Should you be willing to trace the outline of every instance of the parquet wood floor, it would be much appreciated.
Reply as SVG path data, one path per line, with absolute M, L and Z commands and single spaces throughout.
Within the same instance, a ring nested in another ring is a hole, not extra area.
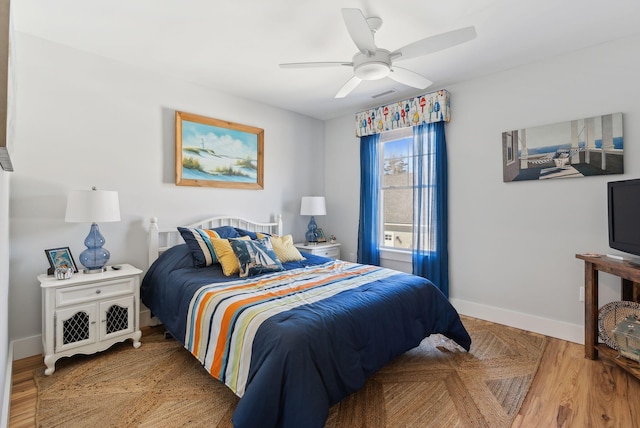
M 512 425 L 517 428 L 524 427 L 640 427 L 640 381 L 607 361 L 585 359 L 583 346 L 553 338 L 549 338 L 539 369 L 522 406 Z M 36 397 L 37 392 L 33 376 L 34 370 L 43 366 L 42 357 L 36 356 L 14 362 L 13 368 L 10 416 L 10 427 L 18 428 L 35 426 Z

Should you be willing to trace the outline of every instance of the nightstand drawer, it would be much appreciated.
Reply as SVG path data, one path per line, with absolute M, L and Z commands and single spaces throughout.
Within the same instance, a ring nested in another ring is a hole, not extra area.
M 329 258 L 336 259 L 340 259 L 340 243 L 322 243 L 315 245 L 310 245 L 302 243 L 294 244 L 294 246 L 300 251 L 310 253 L 310 254 Z
M 135 281 L 132 277 L 127 279 L 105 281 L 98 284 L 94 284 L 82 286 L 74 286 L 55 290 L 56 296 L 56 307 L 85 302 L 103 298 L 124 295 L 133 293 L 135 289 Z
M 338 247 L 332 247 L 334 248 L 318 249 L 319 250 L 313 252 L 313 254 L 329 258 L 338 259 L 340 255 L 340 248 Z

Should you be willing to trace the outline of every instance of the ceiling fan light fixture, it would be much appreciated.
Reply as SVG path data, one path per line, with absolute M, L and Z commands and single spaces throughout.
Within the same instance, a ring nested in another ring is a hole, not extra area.
M 363 80 L 376 80 L 381 79 L 388 76 L 390 72 L 390 68 L 389 64 L 385 62 L 372 61 L 357 65 L 354 69 L 354 74 L 359 78 Z
M 471 26 L 427 37 L 404 46 L 392 52 L 377 47 L 373 37 L 382 24 L 382 19 L 376 16 L 366 17 L 361 9 L 351 8 L 342 8 L 342 14 L 347 30 L 358 51 L 352 56 L 352 61 L 292 63 L 279 64 L 281 68 L 296 68 L 342 66 L 353 67 L 353 75 L 350 80 L 345 83 L 334 98 L 343 98 L 354 90 L 363 80 L 370 81 L 378 80 L 387 77 L 403 85 L 423 89 L 434 83 L 420 74 L 393 64 L 396 60 L 404 60 L 440 51 L 471 40 L 477 37 L 475 27 Z

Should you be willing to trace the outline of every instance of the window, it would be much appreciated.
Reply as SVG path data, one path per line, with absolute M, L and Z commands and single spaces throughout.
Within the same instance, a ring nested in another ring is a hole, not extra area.
M 405 249 L 410 250 L 414 248 L 413 235 L 414 191 L 414 182 L 413 169 L 418 160 L 415 157 L 413 147 L 413 128 L 405 128 L 400 130 L 385 133 L 381 135 L 381 175 L 380 216 L 382 227 L 381 240 L 380 244 L 381 248 Z M 423 235 L 423 246 L 429 249 L 435 249 L 434 235 L 429 232 L 435 224 L 431 224 L 433 219 L 430 215 L 424 215 L 423 224 L 421 228 Z M 436 169 L 430 165 L 431 153 L 424 153 L 426 159 L 422 160 L 425 170 L 424 176 L 432 176 Z M 425 201 L 431 200 L 431 188 L 423 188 Z M 430 210 L 423 207 L 423 212 L 431 213 Z
M 405 128 L 397 131 L 383 133 L 380 140 L 381 148 L 381 170 L 380 219 L 383 226 L 380 245 L 384 247 L 390 247 L 400 249 L 412 249 L 413 186 L 411 170 L 413 162 L 412 156 L 413 137 L 412 128 Z
M 393 131 L 360 138 L 361 169 L 360 218 L 358 236 L 358 259 L 359 263 L 379 264 L 382 258 L 403 261 L 411 260 L 412 273 L 430 279 L 447 297 L 448 293 L 448 177 L 445 124 L 441 121 L 419 125 L 411 129 Z

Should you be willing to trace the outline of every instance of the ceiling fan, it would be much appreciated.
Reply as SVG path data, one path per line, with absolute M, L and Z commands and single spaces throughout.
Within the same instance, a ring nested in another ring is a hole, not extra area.
M 374 34 L 382 26 L 382 19 L 378 17 L 372 17 L 366 18 L 360 9 L 352 8 L 343 8 L 342 12 L 343 18 L 350 36 L 359 50 L 353 57 L 352 61 L 287 63 L 280 64 L 280 68 L 301 68 L 343 66 L 353 67 L 354 75 L 336 94 L 334 98 L 343 98 L 356 88 L 362 80 L 376 80 L 388 77 L 402 84 L 421 89 L 428 87 L 432 82 L 416 72 L 393 65 L 393 62 L 433 53 L 471 40 L 476 37 L 476 32 L 473 26 L 463 28 L 428 37 L 405 46 L 392 52 L 376 47 L 374 40 Z

